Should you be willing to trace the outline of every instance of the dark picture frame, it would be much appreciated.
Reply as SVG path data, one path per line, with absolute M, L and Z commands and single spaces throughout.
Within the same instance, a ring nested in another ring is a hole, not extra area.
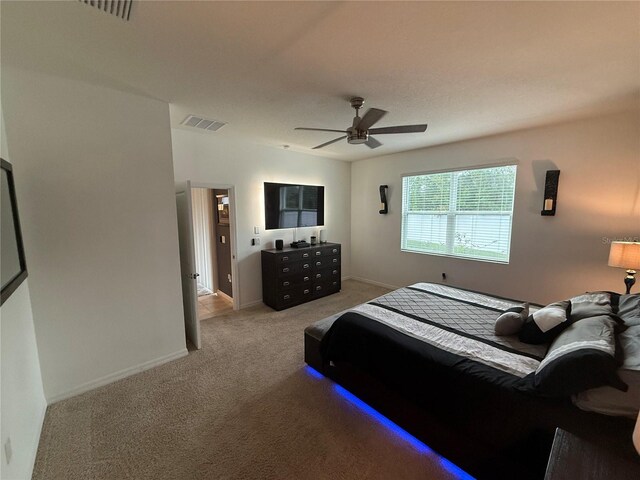
M 14 182 L 12 165 L 7 161 L 0 157 L 2 176 L 6 176 L 8 192 L 2 192 L 2 196 L 5 201 L 8 195 L 9 207 L 2 201 L 2 215 L 1 224 L 7 226 L 13 226 L 13 232 L 9 229 L 3 227 L 2 238 L 4 244 L 7 236 L 13 234 L 13 238 L 8 238 L 10 245 L 15 246 L 15 251 L 8 251 L 2 250 L 3 254 L 7 256 L 1 259 L 3 264 L 8 261 L 9 265 L 17 263 L 18 268 L 7 273 L 3 271 L 2 286 L 0 296 L 0 305 L 3 304 L 28 276 L 22 236 L 19 218 Z M 8 256 L 17 254 L 17 262 L 8 258 Z M 4 177 L 1 182 L 4 183 Z

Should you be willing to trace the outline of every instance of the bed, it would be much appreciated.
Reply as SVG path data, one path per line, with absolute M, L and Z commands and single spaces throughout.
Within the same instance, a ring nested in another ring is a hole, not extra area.
M 497 336 L 494 331 L 495 320 L 504 311 L 522 304 L 517 301 L 432 283 L 420 283 L 385 294 L 371 301 L 314 323 L 305 330 L 305 360 L 310 366 L 348 389 L 441 454 L 478 478 L 543 478 L 555 428 L 560 427 L 587 438 L 596 439 L 635 461 L 630 439 L 634 422 L 628 418 L 585 411 L 591 402 L 589 396 L 572 395 L 559 396 L 540 391 L 535 379 L 551 349 L 547 343 L 533 345 L 520 340 L 517 335 Z M 574 304 L 576 314 L 594 321 L 611 317 L 621 326 L 616 332 L 628 328 L 617 314 L 617 301 L 597 303 L 593 299 L 612 298 L 608 293 L 582 303 L 576 296 Z M 613 387 L 603 385 L 604 394 L 596 395 L 599 406 Z M 618 365 L 622 365 L 620 342 L 616 337 Z M 544 306 L 530 305 L 530 313 L 534 315 Z M 637 310 L 634 306 L 628 315 L 633 316 Z

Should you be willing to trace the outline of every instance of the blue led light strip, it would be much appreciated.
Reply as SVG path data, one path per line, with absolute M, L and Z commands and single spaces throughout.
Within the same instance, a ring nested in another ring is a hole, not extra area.
M 336 393 L 350 403 L 385 427 L 396 436 L 409 444 L 420 453 L 424 454 L 428 454 L 439 461 L 441 467 L 456 478 L 463 480 L 474 480 L 474 477 L 470 475 L 448 460 L 434 452 L 431 448 L 367 404 L 363 401 L 341 386 L 334 383 L 333 388 Z M 323 379 L 326 377 L 310 366 L 306 366 L 305 371 L 312 377 L 316 379 Z

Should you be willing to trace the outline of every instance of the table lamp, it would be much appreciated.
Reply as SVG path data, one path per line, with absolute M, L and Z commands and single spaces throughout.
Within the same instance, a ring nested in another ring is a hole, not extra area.
M 640 269 L 640 242 L 633 242 L 613 241 L 611 245 L 608 263 L 609 266 L 621 268 L 625 268 L 627 275 L 624 280 L 626 287 L 626 294 L 629 294 L 631 289 L 635 282 L 636 269 Z

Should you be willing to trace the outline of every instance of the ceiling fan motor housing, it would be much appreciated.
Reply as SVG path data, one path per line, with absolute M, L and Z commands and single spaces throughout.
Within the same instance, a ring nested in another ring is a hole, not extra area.
M 349 144 L 361 144 L 366 143 L 369 137 L 367 130 L 361 130 L 350 128 L 349 127 L 348 132 L 347 140 Z

